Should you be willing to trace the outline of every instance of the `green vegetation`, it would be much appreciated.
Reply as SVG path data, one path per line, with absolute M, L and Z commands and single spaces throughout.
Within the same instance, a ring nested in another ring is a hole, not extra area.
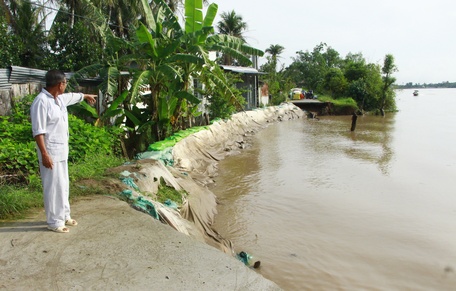
M 118 156 L 94 153 L 91 153 L 78 162 L 72 163 L 69 164 L 70 192 L 73 197 L 95 194 L 106 194 L 103 182 L 110 175 L 106 175 L 105 171 L 110 168 L 124 164 L 126 160 Z M 87 180 L 94 181 L 93 186 L 92 184 L 86 185 L 81 185 L 80 182 Z M 114 179 L 118 177 L 110 177 Z
M 358 106 L 355 100 L 351 98 L 344 98 L 334 99 L 329 96 L 325 95 L 327 96 L 319 96 L 318 99 L 323 102 L 331 102 L 333 105 L 332 109 L 332 113 L 338 115 L 348 115 L 359 110 Z
M 280 54 L 286 49 L 282 46 L 277 44 L 271 46 L 265 50 L 267 60 L 267 63 L 263 64 L 260 69 L 267 74 L 262 77 L 262 81 L 267 85 L 269 93 L 272 97 L 272 104 L 277 105 L 283 102 L 287 99 L 289 90 L 296 86 L 290 77 L 286 75 L 285 68 L 284 70 L 283 65 L 279 71 L 277 70 Z
M 245 42 L 245 39 L 243 35 L 244 32 L 247 28 L 247 23 L 243 21 L 243 16 L 239 15 L 233 10 L 232 11 L 226 12 L 221 13 L 220 18 L 222 19 L 217 23 L 217 28 L 220 34 L 236 37 Z M 221 61 L 222 64 L 227 65 L 234 65 L 236 66 L 241 64 L 242 59 L 237 58 L 235 54 L 226 51 L 222 53 Z
M 394 96 L 393 85 L 396 80 L 397 79 L 391 75 L 398 70 L 394 62 L 394 57 L 390 54 L 385 55 L 384 64 L 382 70 L 383 75 L 382 78 L 383 84 L 381 92 L 382 94 L 380 104 L 380 111 L 382 116 L 386 115 L 384 111 L 385 107 L 390 108 L 392 107 L 390 103 L 392 99 L 394 102 Z
M 4 68 L 12 64 L 20 62 L 19 53 L 17 49 L 18 41 L 17 36 L 10 31 L 5 19 L 1 14 L 0 16 L 0 43 L 2 44 L 2 48 L 0 51 L 0 68 Z M 0 10 L 1 13 L 1 7 Z
M 168 199 L 176 203 L 180 206 L 182 205 L 183 197 L 186 197 L 187 193 L 184 191 L 178 191 L 172 187 L 166 185 L 166 184 L 162 177 L 160 180 L 160 184 L 157 195 L 157 201 L 163 203 L 165 203 Z
M 360 110 L 378 112 L 385 111 L 392 111 L 396 109 L 394 100 L 395 96 L 393 85 L 395 78 L 391 75 L 397 70 L 392 55 L 386 55 L 383 66 L 367 62 L 361 53 L 357 54 L 350 53 L 343 59 L 336 50 L 321 42 L 311 51 L 299 51 L 291 64 L 286 68 L 282 67 L 278 72 L 276 68 L 280 54 L 284 49 L 278 45 L 273 45 L 264 51 L 269 54 L 267 58 L 268 62 L 261 67 L 262 71 L 268 73 L 262 77 L 262 81 L 269 85 L 269 91 L 273 96 L 273 103 L 277 104 L 286 100 L 291 88 L 303 88 L 308 91 L 312 90 L 317 96 L 325 95 L 329 96 L 334 100 L 350 98 L 354 100 Z
M 103 194 L 108 194 L 105 189 L 101 186 L 104 183 L 92 183 L 89 185 L 79 183 L 85 180 L 98 181 L 102 181 L 107 178 L 104 173 L 106 169 L 120 165 L 125 161 L 117 156 L 101 154 L 91 152 L 83 159 L 69 164 L 70 187 L 71 199 L 84 195 Z M 31 208 L 43 206 L 43 201 L 41 181 L 38 175 L 33 173 L 29 178 L 27 183 L 10 183 L 7 178 L 0 179 L 0 219 L 6 219 L 24 216 Z M 39 167 L 37 162 L 34 169 Z
M 34 97 L 33 94 L 25 97 L 20 101 L 16 102 L 11 116 L 0 116 L 0 137 L 2 141 L 0 145 L 0 175 L 8 175 L 18 182 L 26 182 L 30 176 L 37 175 L 38 171 L 37 167 L 38 163 L 36 151 L 35 142 L 32 136 L 31 124 L 29 118 L 30 114 L 29 109 Z M 110 155 L 117 156 L 121 152 L 120 137 L 120 129 L 111 127 L 100 128 L 87 123 L 69 114 L 70 132 L 70 137 L 69 144 L 70 148 L 69 157 L 69 161 L 75 163 L 79 162 L 87 157 L 95 154 L 102 155 Z
M 116 116 L 117 121 L 125 120 L 127 133 L 126 150 L 131 153 L 144 151 L 150 143 L 162 140 L 179 130 L 192 127 L 194 118 L 200 116 L 199 106 L 200 100 L 194 95 L 210 92 L 212 105 L 229 100 L 238 105 L 242 93 L 236 89 L 234 84 L 217 64 L 209 58 L 209 51 L 228 52 L 243 64 L 251 64 L 249 55 L 262 55 L 261 51 L 247 45 L 242 39 L 229 35 L 215 34 L 212 24 L 217 12 L 217 4 L 209 5 L 204 16 L 202 12 L 202 0 L 185 0 L 185 25 L 181 26 L 180 21 L 164 1 L 155 0 L 153 9 L 148 5 L 143 5 L 142 12 L 145 18 L 143 22 L 138 23 L 135 30 L 130 32 L 130 39 L 119 38 L 110 31 L 106 32 L 106 49 L 111 57 L 120 56 L 113 59 L 101 59 L 99 63 L 84 68 L 75 76 L 80 77 L 102 76 L 105 80 L 101 87 L 102 91 L 117 98 L 111 105 L 115 108 L 98 114 L 98 121 L 105 121 L 110 117 Z M 120 75 L 121 71 L 130 71 L 130 88 L 123 86 L 124 78 Z M 219 107 L 209 106 L 211 118 L 215 118 L 224 113 Z M 192 89 L 196 79 L 204 85 L 204 91 Z M 106 22 L 101 14 L 98 18 L 100 25 Z M 149 92 L 144 96 L 141 92 L 147 87 Z M 143 103 L 145 107 L 138 107 L 138 103 Z M 154 13 L 154 9 L 158 9 L 161 13 Z
M 73 115 L 69 115 L 69 122 L 70 126 L 69 131 L 70 136 L 69 143 L 69 161 L 77 162 L 94 153 L 97 153 L 101 155 L 108 155 L 121 156 L 121 140 L 122 130 L 117 127 L 97 127 L 84 121 L 84 120 L 79 119 Z
M 16 217 L 22 217 L 26 212 L 32 208 L 37 207 L 43 207 L 43 201 L 41 188 L 30 187 L 24 187 L 16 185 L 0 185 L 0 219 L 6 219 Z
M 22 182 L 26 181 L 29 176 L 38 174 L 37 163 L 37 156 L 35 146 L 35 142 L 32 137 L 31 132 L 31 125 L 29 119 L 30 114 L 29 109 L 33 96 L 26 96 L 23 101 L 15 104 L 13 108 L 13 114 L 10 116 L 0 116 L 0 138 L 2 141 L 0 145 L 0 175 L 6 175 L 11 180 Z
M 214 2 L 203 9 L 203 0 L 167 1 L 160 0 L 124 1 L 105 2 L 101 1 L 56 1 L 59 11 L 48 33 L 44 35 L 41 17 L 43 6 L 35 3 L 11 0 L 0 5 L 0 39 L 15 45 L 2 47 L 0 64 L 4 67 L 11 65 L 24 66 L 42 69 L 58 68 L 67 71 L 77 71 L 70 83 L 74 87 L 81 78 L 100 78 L 102 82 L 99 88 L 109 99 L 107 108 L 99 112 L 88 106 L 79 106 L 78 111 L 94 118 L 96 126 L 119 125 L 124 122 L 126 152 L 132 155 L 145 150 L 149 144 L 162 140 L 180 130 L 193 126 L 195 118 L 201 116 L 200 96 L 210 97 L 209 116 L 225 118 L 236 110 L 242 110 L 242 92 L 236 88 L 236 79 L 228 76 L 218 64 L 224 56 L 241 65 L 250 65 L 253 54 L 261 56 L 263 52 L 248 45 L 242 37 L 243 25 L 242 19 L 233 12 L 224 16 L 235 20 L 240 26 L 235 26 L 236 34 L 228 26 L 217 34 L 213 24 L 219 8 Z M 174 10 L 183 3 L 183 20 Z M 209 52 L 217 52 L 222 57 L 214 61 L 209 56 Z M 205 88 L 199 91 L 192 86 L 198 82 L 197 88 Z
M 242 90 L 236 88 L 236 83 L 241 83 L 242 81 L 239 75 L 234 74 L 230 73 L 226 73 L 226 82 L 231 89 L 233 95 L 225 94 L 223 87 L 218 86 L 214 83 L 206 86 L 204 90 L 201 91 L 203 95 L 208 96 L 209 103 L 208 107 L 211 113 L 212 119 L 218 118 L 225 119 L 230 117 L 234 113 L 243 110 L 243 107 L 246 102 L 242 95 Z
M 43 201 L 41 183 L 38 171 L 38 163 L 35 142 L 32 137 L 31 125 L 29 119 L 29 109 L 34 96 L 30 95 L 23 98 L 21 102 L 15 102 L 12 116 L 0 116 L 0 137 L 2 141 L 0 145 L 0 219 L 24 214 L 29 208 L 42 206 Z M 72 197 L 100 192 L 98 189 L 77 186 L 78 181 L 86 179 L 99 180 L 104 178 L 105 169 L 122 164 L 123 159 L 119 158 L 120 148 L 118 129 L 106 127 L 102 128 L 96 127 L 70 115 L 70 129 L 71 133 L 69 143 L 70 147 L 69 170 Z
M 42 189 L 38 171 L 38 163 L 35 145 L 31 132 L 31 125 L 29 119 L 29 109 L 34 96 L 30 95 L 15 103 L 12 116 L 0 116 L 0 137 L 2 141 L 0 145 L 0 219 L 23 217 L 30 209 L 43 206 Z M 69 171 L 71 199 L 86 195 L 103 194 L 114 194 L 108 191 L 105 181 L 110 178 L 116 179 L 118 178 L 105 175 L 107 169 L 118 166 L 124 163 L 126 159 L 120 158 L 120 133 L 117 127 L 97 127 L 69 114 L 70 136 Z M 162 203 L 169 199 L 181 205 L 184 194 L 163 184 L 159 189 L 157 196 L 158 201 Z M 152 150 L 157 150 L 159 146 L 173 146 L 178 140 L 207 127 L 195 127 L 183 131 L 179 131 L 168 139 L 152 145 Z

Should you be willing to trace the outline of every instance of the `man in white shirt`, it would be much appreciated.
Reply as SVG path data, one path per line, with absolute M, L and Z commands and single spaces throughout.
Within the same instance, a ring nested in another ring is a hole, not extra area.
M 31 107 L 31 115 L 33 136 L 36 140 L 38 157 L 43 188 L 45 213 L 49 230 L 61 233 L 66 233 L 70 231 L 66 226 L 74 226 L 78 224 L 70 215 L 69 195 L 68 154 L 69 151 L 68 144 L 69 135 L 67 106 L 86 100 L 90 104 L 94 104 L 96 95 L 79 93 L 64 93 L 66 88 L 67 82 L 64 72 L 57 70 L 51 70 L 46 73 L 46 86 L 37 96 L 34 100 Z

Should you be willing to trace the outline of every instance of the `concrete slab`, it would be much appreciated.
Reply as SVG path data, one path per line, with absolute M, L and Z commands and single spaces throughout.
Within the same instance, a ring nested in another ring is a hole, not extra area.
M 33 217 L 16 222 L 0 224 L 0 289 L 11 290 L 281 290 L 276 284 L 266 279 L 236 259 L 210 246 L 178 232 L 147 215 L 132 208 L 125 202 L 109 196 L 94 196 L 80 199 L 72 204 L 73 217 L 79 222 L 78 226 L 70 228 L 70 233 L 60 234 L 46 230 L 45 215 L 42 210 Z

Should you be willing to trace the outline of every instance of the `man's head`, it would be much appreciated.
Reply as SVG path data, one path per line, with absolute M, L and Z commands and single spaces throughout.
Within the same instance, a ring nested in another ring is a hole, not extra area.
M 64 72 L 60 70 L 56 70 L 54 69 L 47 72 L 45 77 L 46 81 L 46 87 L 49 88 L 55 87 L 61 83 L 66 84 L 66 78 Z
M 64 72 L 59 70 L 51 70 L 46 73 L 45 79 L 46 77 L 46 89 L 50 94 L 54 96 L 54 98 L 63 93 L 64 93 L 66 88 L 67 82 Z

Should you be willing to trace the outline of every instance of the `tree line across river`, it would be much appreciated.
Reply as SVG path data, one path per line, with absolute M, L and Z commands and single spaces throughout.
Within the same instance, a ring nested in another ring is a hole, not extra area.
M 419 83 L 415 83 L 409 82 L 404 85 L 397 85 L 397 88 L 400 89 L 420 88 L 456 88 L 456 82 L 452 82 L 446 81 L 447 82 L 435 83 L 425 83 L 421 84 Z

